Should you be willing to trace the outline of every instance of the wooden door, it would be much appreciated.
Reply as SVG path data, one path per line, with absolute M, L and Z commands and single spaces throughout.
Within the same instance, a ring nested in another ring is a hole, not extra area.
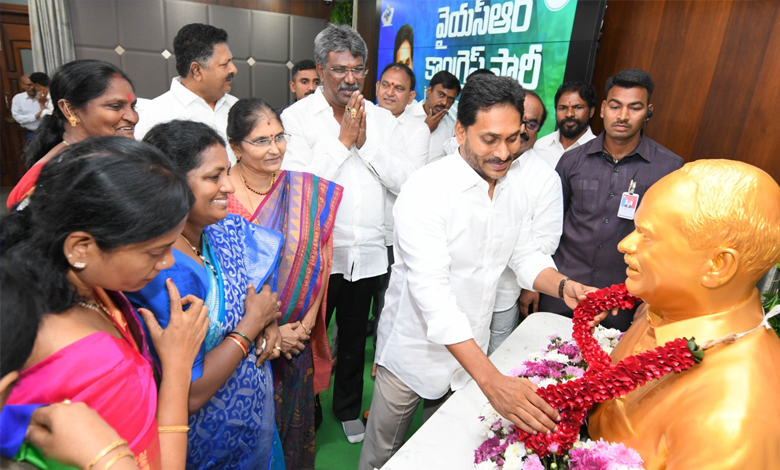
M 32 50 L 27 6 L 0 3 L 0 46 L 2 50 L 0 57 L 0 100 L 0 125 L 1 129 L 0 144 L 0 187 L 13 187 L 24 173 L 25 169 L 22 154 L 23 148 L 26 141 L 26 130 L 14 121 L 11 114 L 11 104 L 13 96 L 23 91 L 20 86 L 20 78 L 24 74 L 22 58 L 22 50 Z

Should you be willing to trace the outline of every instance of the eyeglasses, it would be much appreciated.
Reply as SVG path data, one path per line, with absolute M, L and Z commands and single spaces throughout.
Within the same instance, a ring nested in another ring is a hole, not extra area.
M 351 72 L 355 78 L 364 78 L 368 70 L 366 67 L 361 66 L 350 68 L 342 66 L 336 66 L 334 67 L 329 67 L 329 69 L 335 77 L 340 78 L 346 77 L 347 73 Z
M 535 120 L 526 120 L 522 122 L 525 126 L 527 131 L 533 133 L 537 132 L 539 130 L 541 126 L 539 122 Z
M 289 143 L 291 139 L 291 135 L 286 133 L 282 133 L 276 135 L 271 138 L 262 138 L 255 141 L 250 141 L 245 139 L 242 141 L 257 147 L 266 148 L 270 146 L 272 141 L 278 146 Z

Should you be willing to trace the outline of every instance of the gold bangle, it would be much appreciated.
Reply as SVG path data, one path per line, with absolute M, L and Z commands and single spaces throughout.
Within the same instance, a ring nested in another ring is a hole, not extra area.
M 103 469 L 103 470 L 107 470 L 115 464 L 120 460 L 125 457 L 130 457 L 134 459 L 134 455 L 132 451 L 128 449 L 124 452 L 119 454 L 110 460 Z
M 306 327 L 306 325 L 301 320 L 301 325 L 308 336 L 311 336 L 312 330 Z
M 181 426 L 158 426 L 158 433 L 185 433 L 189 431 L 189 426 L 185 425 Z
M 129 442 L 123 439 L 119 439 L 105 448 L 86 466 L 84 470 L 90 470 L 98 461 L 104 457 L 109 453 L 115 449 L 123 445 L 127 445 Z
M 231 340 L 241 349 L 243 356 L 245 360 L 248 356 L 248 348 L 244 345 L 242 341 L 238 339 L 231 335 L 229 335 L 225 338 Z

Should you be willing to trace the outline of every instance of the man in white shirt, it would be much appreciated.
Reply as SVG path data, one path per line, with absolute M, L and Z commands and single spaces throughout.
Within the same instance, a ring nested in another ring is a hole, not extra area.
M 20 79 L 21 86 L 25 91 L 14 96 L 12 100 L 12 105 L 11 112 L 15 121 L 27 130 L 27 142 L 31 140 L 34 133 L 40 125 L 41 118 L 51 112 L 51 103 L 48 97 L 48 86 L 49 80 L 47 76 L 40 72 L 35 72 L 29 76 L 24 74 Z
M 563 203 L 560 177 L 532 148 L 536 142 L 539 129 L 543 126 L 547 115 L 541 98 L 533 91 L 525 90 L 524 111 L 523 121 L 525 130 L 521 135 L 522 144 L 519 155 L 512 164 L 508 173 L 525 191 L 531 209 L 532 233 L 544 254 L 551 256 L 557 248 L 561 236 L 563 223 Z M 490 327 L 489 355 L 512 333 L 518 324 L 520 313 L 526 315 L 535 311 L 538 304 L 539 294 L 531 290 L 521 290 L 514 272 L 508 266 L 501 275 L 498 285 L 493 316 Z
M 139 110 L 139 121 L 135 128 L 135 136 L 139 141 L 154 125 L 176 119 L 192 120 L 210 125 L 227 141 L 226 131 L 229 109 L 239 99 L 229 94 L 234 76 L 237 72 L 227 41 L 228 35 L 224 30 L 209 25 L 194 23 L 181 28 L 174 39 L 174 50 L 177 72 L 181 75 L 172 80 L 170 90 L 154 99 Z M 228 148 L 228 155 L 232 163 L 236 162 L 234 153 Z
M 447 114 L 460 93 L 461 86 L 457 78 L 449 72 L 442 70 L 433 76 L 426 90 L 426 96 L 424 100 L 410 104 L 412 116 L 423 117 L 431 132 L 429 153 L 427 163 L 433 162 L 445 156 L 444 143 L 455 135 L 455 120 Z
M 322 85 L 314 94 L 293 104 L 282 113 L 282 120 L 286 131 L 292 136 L 281 168 L 309 172 L 340 184 L 344 189 L 333 232 L 333 253 L 326 308 L 328 322 L 335 307 L 338 330 L 338 349 L 333 401 L 334 414 L 341 421 L 349 441 L 353 443 L 362 441 L 365 428 L 359 418 L 362 402 L 363 377 L 366 331 L 371 302 L 379 277 L 387 271 L 387 254 L 385 246 L 384 211 L 386 190 L 397 193 L 415 168 L 403 154 L 404 138 L 397 121 L 391 113 L 365 100 L 360 92 L 365 78 L 367 51 L 366 44 L 357 32 L 345 25 L 330 25 L 315 37 L 314 54 Z
M 438 402 L 473 378 L 498 412 L 526 431 L 553 432 L 558 414 L 538 396 L 529 380 L 503 376 L 485 355 L 499 274 L 508 266 L 515 270 L 519 285 L 563 297 L 572 306 L 584 297 L 585 287 L 557 272 L 550 256 L 544 255 L 532 235 L 531 212 L 524 190 L 506 175 L 521 142 L 524 92 L 516 80 L 484 74 L 468 80 L 460 100 L 456 130 L 460 151 L 426 166 L 410 177 L 395 205 L 395 263 L 379 328 L 376 383 L 359 469 L 380 468 L 400 448 L 420 398 Z
M 392 63 L 387 65 L 380 75 L 380 79 L 376 85 L 376 93 L 378 106 L 388 110 L 395 116 L 404 137 L 404 147 L 406 158 L 413 164 L 416 169 L 425 165 L 428 157 L 430 137 L 430 131 L 422 116 L 414 116 L 409 105 L 414 101 L 416 80 L 414 73 L 408 66 L 402 63 Z M 396 197 L 391 191 L 387 191 L 385 206 L 385 242 L 388 252 L 388 263 L 391 267 L 393 263 L 393 217 L 392 212 Z M 390 267 L 387 273 L 381 277 L 373 305 L 374 321 L 378 319 L 384 304 L 384 296 L 388 286 L 390 275 Z
M 538 140 L 534 148 L 548 165 L 555 170 L 558 161 L 565 151 L 575 148 L 595 138 L 589 126 L 589 122 L 594 113 L 597 100 L 597 94 L 595 88 L 590 85 L 580 81 L 568 82 L 561 85 L 555 95 L 556 126 L 558 130 Z

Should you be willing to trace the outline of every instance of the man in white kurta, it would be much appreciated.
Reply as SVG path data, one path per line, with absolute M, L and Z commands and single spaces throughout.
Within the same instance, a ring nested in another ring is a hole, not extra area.
M 485 355 L 498 280 L 505 267 L 512 267 L 521 286 L 559 294 L 574 304 L 583 297 L 584 287 L 556 272 L 551 257 L 543 254 L 531 234 L 531 212 L 525 192 L 506 175 L 513 157 L 520 149 L 524 94 L 518 83 L 510 78 L 481 75 L 468 82 L 462 93 L 456 129 L 460 150 L 415 172 L 403 188 L 395 205 L 395 262 L 379 327 L 376 383 L 359 469 L 379 468 L 400 448 L 420 399 L 436 401 L 463 387 L 473 377 L 497 411 L 525 430 L 542 432 L 554 429 L 555 412 L 536 395 L 530 381 L 502 376 Z
M 227 33 L 222 29 L 203 24 L 190 24 L 181 28 L 174 40 L 174 48 L 179 76 L 172 80 L 170 90 L 148 102 L 138 109 L 139 121 L 135 128 L 135 136 L 139 141 L 154 125 L 176 119 L 191 120 L 204 123 L 212 127 L 227 141 L 226 130 L 229 110 L 239 99 L 229 94 L 237 70 L 232 61 L 233 57 L 227 43 Z M 233 164 L 237 162 L 229 144 L 227 148 L 229 158 Z M 204 48 L 212 50 L 209 55 L 197 55 Z
M 560 158 L 566 151 L 574 149 L 588 142 L 596 137 L 588 124 L 594 113 L 598 95 L 592 85 L 579 81 L 563 83 L 557 91 L 554 98 L 555 108 L 556 130 L 550 134 L 539 139 L 533 147 L 545 162 L 554 170 Z
M 404 138 L 404 156 L 416 169 L 425 165 L 428 157 L 431 134 L 423 116 L 415 115 L 409 104 L 414 103 L 416 78 L 414 73 L 407 65 L 400 63 L 390 63 L 383 70 L 376 85 L 377 105 L 391 112 L 396 119 Z M 385 241 L 388 251 L 388 264 L 393 265 L 393 209 L 397 196 L 389 190 L 386 194 L 385 211 Z M 377 292 L 374 298 L 372 313 L 375 317 L 371 320 L 376 322 L 384 305 L 384 297 L 389 283 L 390 271 L 388 267 L 388 272 L 380 278 Z
M 365 427 L 359 418 L 362 400 L 366 331 L 371 302 L 380 277 L 387 269 L 387 253 L 385 245 L 385 201 L 387 191 L 397 193 L 415 168 L 404 156 L 403 146 L 404 138 L 396 119 L 390 112 L 364 100 L 360 92 L 365 76 L 366 45 L 358 33 L 345 25 L 330 25 L 315 38 L 315 61 L 323 85 L 315 93 L 287 108 L 281 116 L 286 132 L 292 135 L 281 168 L 312 173 L 341 185 L 344 189 L 334 226 L 332 265 L 327 295 L 326 318 L 329 322 L 334 309 L 338 327 L 338 347 L 332 410 L 341 423 L 350 443 L 362 442 Z
M 426 90 L 426 97 L 422 100 L 409 104 L 409 111 L 412 116 L 424 119 L 430 130 L 430 144 L 427 163 L 435 161 L 447 155 L 443 144 L 454 136 L 455 120 L 448 114 L 461 90 L 461 86 L 457 78 L 445 70 L 437 72 L 432 78 Z

